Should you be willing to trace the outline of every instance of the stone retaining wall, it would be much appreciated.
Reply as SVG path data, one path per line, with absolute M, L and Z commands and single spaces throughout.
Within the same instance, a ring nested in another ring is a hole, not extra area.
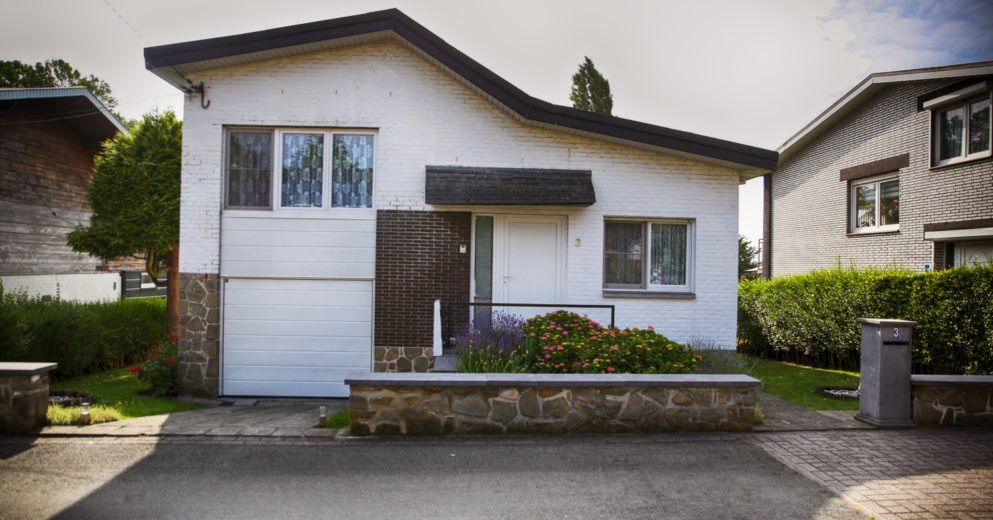
M 918 426 L 930 427 L 939 426 L 993 426 L 993 376 L 943 376 L 913 375 L 911 378 L 914 422 Z
M 27 434 L 38 430 L 45 426 L 47 413 L 49 393 L 49 372 L 57 367 L 57 363 L 24 363 L 2 362 L 0 366 L 0 434 Z
M 751 431 L 758 380 L 742 375 L 599 375 L 527 374 L 419 374 L 376 373 L 350 375 L 345 382 L 350 385 L 351 435 L 434 435 L 457 434 L 643 432 L 688 431 Z

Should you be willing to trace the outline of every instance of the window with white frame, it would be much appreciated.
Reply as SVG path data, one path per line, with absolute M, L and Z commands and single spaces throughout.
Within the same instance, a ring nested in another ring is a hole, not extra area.
M 329 130 L 271 129 L 228 129 L 226 137 L 226 162 L 225 206 L 234 209 L 271 209 L 274 203 L 278 208 L 372 208 L 374 143 L 373 135 L 344 133 Z M 279 187 L 274 201 L 272 186 Z M 325 143 L 331 143 L 330 151 Z
M 899 229 L 899 179 L 898 174 L 894 173 L 850 182 L 850 227 L 852 232 L 862 232 L 895 231 Z
M 692 278 L 692 222 L 683 220 L 655 220 L 645 221 L 610 219 L 605 221 L 604 248 L 604 289 L 623 289 L 686 292 L 690 290 Z
M 984 82 L 925 103 L 925 107 L 932 111 L 932 165 L 937 166 L 968 160 L 989 157 L 991 150 L 991 94 L 989 90 L 990 82 Z

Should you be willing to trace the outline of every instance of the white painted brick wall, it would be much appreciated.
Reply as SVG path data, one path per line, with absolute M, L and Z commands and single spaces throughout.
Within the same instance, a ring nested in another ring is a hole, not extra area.
M 923 225 L 929 223 L 991 218 L 993 214 L 993 162 L 989 159 L 934 169 L 929 169 L 930 111 L 917 111 L 917 97 L 958 80 L 942 80 L 900 84 L 882 90 L 780 166 L 772 176 L 772 276 L 802 273 L 835 266 L 839 260 L 842 266 L 898 265 L 920 271 L 932 260 L 932 242 L 924 240 Z M 840 170 L 905 153 L 910 153 L 910 165 L 900 171 L 900 233 L 846 236 L 848 183 L 839 179 Z
M 591 169 L 598 202 L 589 208 L 479 207 L 467 208 L 479 212 L 565 214 L 568 218 L 568 302 L 616 304 L 620 326 L 652 326 L 675 340 L 708 339 L 729 347 L 735 344 L 738 189 L 737 173 L 726 168 L 583 137 L 523 125 L 447 74 L 394 42 L 381 42 L 291 58 L 212 71 L 190 78 L 205 83 L 211 108 L 202 111 L 199 98 L 187 102 L 185 109 L 180 271 L 195 273 L 218 273 L 222 182 L 223 125 L 297 126 L 376 129 L 375 204 L 378 209 L 468 210 L 464 207 L 424 205 L 425 165 Z M 696 219 L 695 300 L 602 299 L 602 240 L 604 216 L 669 217 Z

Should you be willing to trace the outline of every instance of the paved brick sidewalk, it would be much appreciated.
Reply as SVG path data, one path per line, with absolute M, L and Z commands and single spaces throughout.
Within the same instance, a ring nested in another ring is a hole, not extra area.
M 889 431 L 872 430 L 759 433 L 752 438 L 756 444 L 784 463 L 833 491 L 875 518 L 886 519 L 993 519 L 993 430 L 960 429 L 950 430 L 929 429 Z

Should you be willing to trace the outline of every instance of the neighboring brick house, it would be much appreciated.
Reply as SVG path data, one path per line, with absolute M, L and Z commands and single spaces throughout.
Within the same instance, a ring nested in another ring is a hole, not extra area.
M 781 146 L 778 169 L 765 177 L 765 204 L 764 265 L 771 276 L 794 274 L 836 266 L 875 266 L 896 265 L 918 271 L 993 261 L 993 160 L 991 156 L 991 91 L 993 87 L 993 61 L 872 74 Z
M 619 326 L 650 326 L 677 340 L 702 339 L 733 347 L 736 333 L 737 186 L 775 166 L 775 152 L 632 121 L 553 105 L 526 95 L 398 11 L 390 10 L 285 28 L 145 49 L 147 68 L 190 95 L 185 106 L 181 211 L 181 386 L 186 394 L 326 396 L 348 395 L 342 380 L 349 371 L 428 370 L 432 364 L 432 302 L 436 299 L 468 316 L 465 302 L 585 304 L 616 304 Z
M 98 258 L 73 252 L 66 244 L 66 233 L 89 220 L 90 210 L 86 195 L 94 158 L 101 151 L 101 143 L 126 129 L 107 108 L 84 87 L 62 88 L 0 88 L 0 277 L 5 291 L 23 291 L 33 295 L 46 295 L 81 301 L 116 299 L 120 296 L 120 274 L 106 271 L 107 266 Z

